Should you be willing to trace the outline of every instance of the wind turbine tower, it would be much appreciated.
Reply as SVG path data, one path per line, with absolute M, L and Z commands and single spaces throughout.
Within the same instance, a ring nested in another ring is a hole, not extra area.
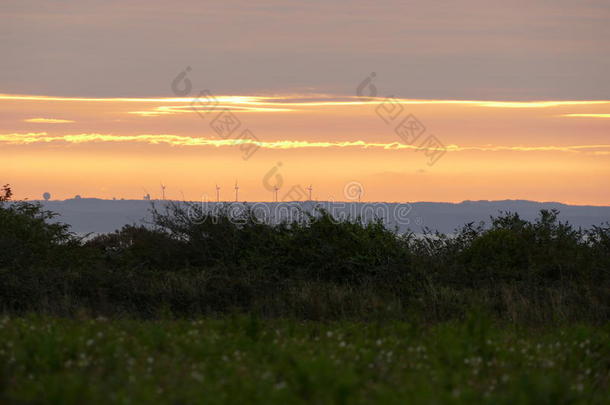
M 166 186 L 161 183 L 160 186 L 161 186 L 162 196 L 162 200 L 165 200 L 166 199 L 165 192 Z

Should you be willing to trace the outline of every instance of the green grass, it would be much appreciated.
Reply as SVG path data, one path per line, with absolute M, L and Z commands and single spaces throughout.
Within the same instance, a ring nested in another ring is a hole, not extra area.
M 610 329 L 588 326 L 550 326 L 540 329 L 499 326 L 477 318 L 465 321 L 423 326 L 400 322 L 369 323 L 337 322 L 324 323 L 287 320 L 260 320 L 244 317 L 216 319 L 143 321 L 139 320 L 66 319 L 33 316 L 0 318 L 0 402 L 35 403 L 169 403 L 173 404 L 202 403 L 466 403 L 514 404 L 609 403 Z

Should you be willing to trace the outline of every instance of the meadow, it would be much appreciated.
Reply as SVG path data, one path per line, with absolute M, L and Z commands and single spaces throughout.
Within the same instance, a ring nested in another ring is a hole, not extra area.
M 483 317 L 474 317 L 465 321 L 423 325 L 404 322 L 363 323 L 359 322 L 312 322 L 282 319 L 262 320 L 251 317 L 188 320 L 64 319 L 34 315 L 23 317 L 5 317 L 0 320 L 1 399 L 9 403 L 103 404 L 110 403 L 279 403 L 428 403 L 551 404 L 608 403 L 610 363 L 610 329 L 578 325 L 551 328 L 527 329 L 494 325 Z

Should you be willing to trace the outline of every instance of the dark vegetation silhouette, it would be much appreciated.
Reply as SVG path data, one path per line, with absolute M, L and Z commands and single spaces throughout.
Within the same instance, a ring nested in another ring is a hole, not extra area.
M 422 236 L 400 234 L 377 221 L 366 223 L 357 218 L 339 221 L 323 210 L 305 214 L 298 220 L 276 224 L 265 223 L 247 210 L 236 216 L 228 208 L 210 214 L 190 203 L 171 203 L 159 209 L 153 206 L 153 223 L 148 226 L 126 226 L 114 233 L 82 238 L 71 233 L 67 225 L 51 221 L 56 215 L 43 209 L 39 203 L 11 201 L 11 188 L 6 184 L 0 194 L 0 311 L 11 313 L 40 312 L 68 316 L 79 314 L 147 317 L 216 315 L 244 312 L 263 317 L 293 317 L 301 319 L 414 319 L 430 322 L 464 318 L 477 311 L 503 321 L 522 323 L 607 322 L 610 314 L 610 227 L 607 223 L 583 231 L 558 220 L 558 211 L 542 211 L 535 221 L 525 221 L 515 213 L 502 213 L 488 224 L 467 224 L 450 236 L 428 231 Z

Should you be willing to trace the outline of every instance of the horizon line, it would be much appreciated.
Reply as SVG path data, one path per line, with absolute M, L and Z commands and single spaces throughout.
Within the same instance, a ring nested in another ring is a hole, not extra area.
M 517 202 L 521 202 L 541 204 L 558 204 L 570 206 L 591 207 L 610 208 L 610 203 L 603 205 L 575 203 L 556 201 L 544 201 L 525 199 L 517 199 L 505 198 L 507 199 L 491 200 L 486 199 L 472 200 L 450 201 L 431 201 L 427 200 L 413 201 L 365 201 L 343 200 L 306 200 L 284 201 L 250 201 L 246 200 L 242 201 L 235 201 L 231 200 L 217 201 L 209 200 L 204 202 L 216 204 L 222 203 L 237 204 L 253 204 L 257 203 L 278 204 L 311 203 L 342 203 L 365 204 L 447 204 L 480 203 Z M 201 203 L 205 201 L 190 200 L 151 198 L 150 200 L 139 198 L 117 198 L 85 197 L 78 198 L 52 199 L 48 200 L 42 199 L 27 199 L 10 200 L 14 202 L 59 202 L 97 200 L 107 202 L 127 201 L 132 202 L 168 202 L 191 203 Z

